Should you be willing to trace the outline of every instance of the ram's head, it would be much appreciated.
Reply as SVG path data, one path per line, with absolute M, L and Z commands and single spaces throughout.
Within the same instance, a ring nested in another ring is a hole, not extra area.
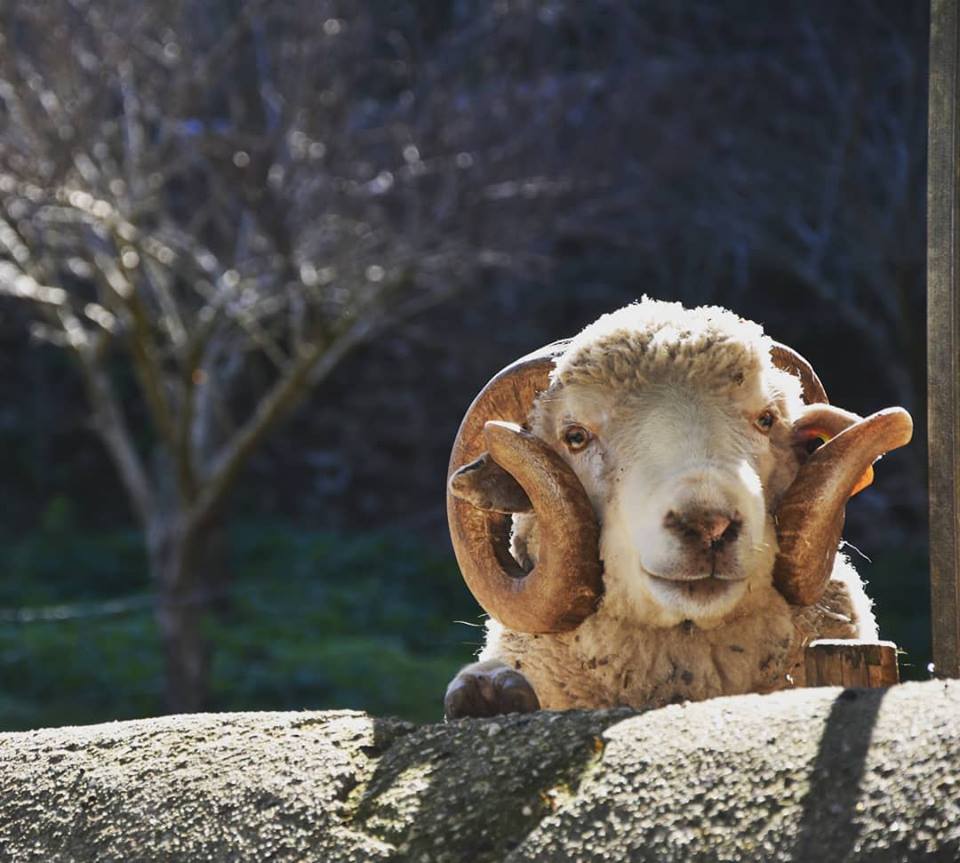
M 705 626 L 730 614 L 755 585 L 772 580 L 791 604 L 816 604 L 830 576 L 849 498 L 872 480 L 872 463 L 885 452 L 908 443 L 913 427 L 908 413 L 895 407 L 863 418 L 830 405 L 816 373 L 798 353 L 767 338 L 758 326 L 719 309 L 683 310 L 679 305 L 647 301 L 602 318 L 572 341 L 555 343 L 514 363 L 493 378 L 475 400 L 462 423 L 451 458 L 448 511 L 454 547 L 466 581 L 483 608 L 507 627 L 522 632 L 557 632 L 574 628 L 593 612 L 611 578 L 630 596 L 637 622 L 667 626 L 689 619 Z

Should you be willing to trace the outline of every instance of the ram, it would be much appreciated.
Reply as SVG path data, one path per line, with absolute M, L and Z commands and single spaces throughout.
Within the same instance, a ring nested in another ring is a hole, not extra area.
M 555 343 L 509 366 L 487 385 L 467 411 L 453 448 L 447 510 L 454 547 L 465 581 L 490 618 L 479 661 L 463 669 L 448 686 L 444 706 L 448 717 L 531 710 L 623 706 L 639 708 L 729 694 L 772 691 L 804 683 L 803 649 L 814 638 L 877 638 L 875 619 L 859 576 L 838 549 L 847 499 L 873 480 L 872 465 L 883 453 L 909 442 L 913 426 L 906 411 L 894 407 L 864 418 L 830 405 L 816 373 L 799 354 L 767 337 L 759 326 L 716 306 L 695 309 L 647 298 L 600 318 L 570 341 Z

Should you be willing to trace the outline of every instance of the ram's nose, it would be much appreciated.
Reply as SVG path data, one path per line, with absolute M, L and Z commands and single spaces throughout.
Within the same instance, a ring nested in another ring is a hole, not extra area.
M 686 544 L 706 550 L 719 550 L 736 540 L 742 527 L 742 519 L 738 513 L 725 512 L 717 509 L 695 508 L 678 512 L 670 510 L 664 518 L 664 527 L 677 536 Z

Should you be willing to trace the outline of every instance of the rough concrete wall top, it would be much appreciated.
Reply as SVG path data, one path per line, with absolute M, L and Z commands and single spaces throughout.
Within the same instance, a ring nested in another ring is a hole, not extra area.
M 322 861 L 865 860 L 960 859 L 960 682 L 931 682 L 878 691 L 819 689 L 721 699 L 638 714 L 624 711 L 549 713 L 419 727 L 351 712 L 200 715 L 0 735 L 0 860 L 85 861 L 185 860 Z

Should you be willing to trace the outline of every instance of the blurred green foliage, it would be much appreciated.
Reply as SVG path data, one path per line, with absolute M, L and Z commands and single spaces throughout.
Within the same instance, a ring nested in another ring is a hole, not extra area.
M 422 721 L 438 720 L 443 690 L 458 666 L 470 660 L 481 641 L 482 631 L 460 622 L 481 620 L 449 554 L 405 533 L 337 534 L 301 531 L 291 524 L 244 524 L 230 534 L 232 584 L 227 607 L 210 616 L 206 630 L 214 648 L 211 710 L 351 708 Z M 7 610 L 65 605 L 74 618 L 25 622 L 0 617 L 0 729 L 13 730 L 149 716 L 162 712 L 162 656 L 151 610 L 145 559 L 139 535 L 133 531 L 94 533 L 78 531 L 70 502 L 56 499 L 36 532 L 0 541 L 0 605 Z M 927 679 L 930 656 L 927 563 L 924 551 L 892 548 L 855 562 L 875 601 L 882 635 L 902 647 L 901 672 L 904 679 Z M 101 602 L 132 597 L 121 614 L 90 614 Z
M 107 532 L 94 532 L 78 529 L 76 506 L 66 495 L 55 495 L 41 514 L 39 527 L 30 532 L 3 537 L 0 558 L 3 576 L 0 580 L 0 607 L 38 606 L 122 596 L 148 591 L 147 563 L 140 531 L 133 528 Z
M 451 557 L 409 536 L 386 533 L 346 536 L 303 532 L 286 525 L 244 525 L 230 534 L 232 585 L 228 608 L 209 616 L 207 631 L 214 648 L 211 710 L 352 708 L 424 721 L 440 718 L 443 690 L 458 666 L 468 661 L 481 641 L 481 631 L 457 620 L 479 621 L 478 610 L 462 583 Z M 3 539 L 0 562 L 6 574 L 0 594 L 5 609 L 66 603 L 80 616 L 90 609 L 74 602 L 134 596 L 133 608 L 120 613 L 28 622 L 0 619 L 0 729 L 13 730 L 156 715 L 162 710 L 162 656 L 148 598 L 143 552 L 135 533 L 82 534 L 47 522 L 33 535 Z

